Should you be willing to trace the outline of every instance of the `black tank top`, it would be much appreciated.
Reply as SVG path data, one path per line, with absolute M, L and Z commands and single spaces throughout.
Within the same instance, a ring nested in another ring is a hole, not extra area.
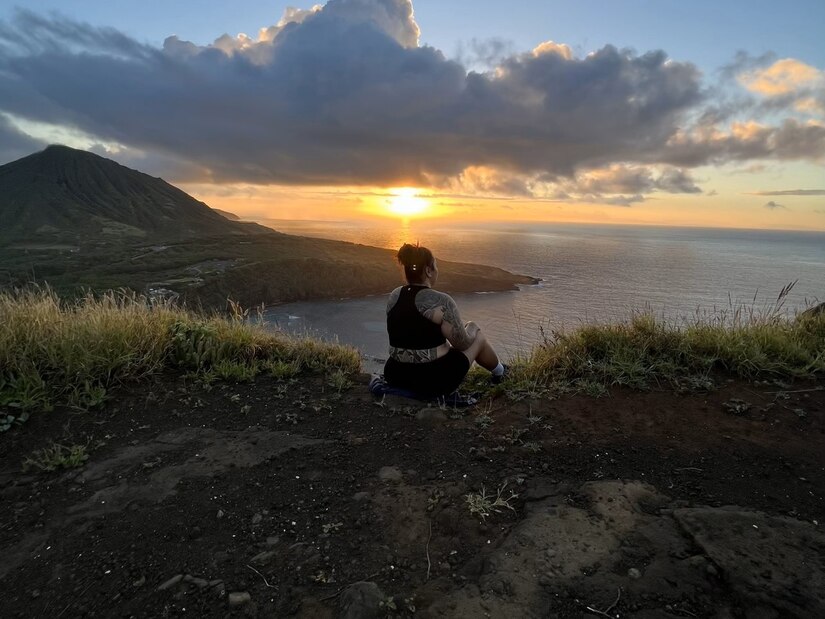
M 418 292 L 428 287 L 417 285 L 408 285 L 401 288 L 400 296 L 395 304 L 389 311 L 387 315 L 387 327 L 390 345 L 394 347 L 419 350 L 435 348 L 446 342 L 440 327 L 422 315 L 418 310 L 415 304 L 415 298 Z

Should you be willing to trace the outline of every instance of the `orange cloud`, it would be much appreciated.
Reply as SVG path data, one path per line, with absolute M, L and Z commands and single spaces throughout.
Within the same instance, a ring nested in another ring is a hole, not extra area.
M 537 57 L 541 55 L 552 53 L 560 56 L 568 60 L 571 60 L 573 56 L 571 48 L 565 44 L 560 44 L 549 40 L 541 43 L 532 50 L 533 55 Z
M 765 126 L 753 121 L 748 121 L 744 122 L 732 122 L 730 134 L 735 138 L 744 141 L 755 139 L 764 133 L 767 128 Z
M 768 96 L 776 96 L 790 94 L 804 87 L 808 87 L 825 78 L 825 74 L 814 67 L 792 58 L 785 58 L 777 61 L 768 67 L 748 72 L 739 76 L 740 83 L 752 92 Z

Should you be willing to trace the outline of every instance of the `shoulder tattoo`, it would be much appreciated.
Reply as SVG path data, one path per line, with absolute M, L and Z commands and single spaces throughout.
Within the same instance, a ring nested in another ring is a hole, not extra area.
M 435 313 L 439 308 L 443 310 L 446 305 L 446 299 L 450 298 L 443 293 L 430 289 L 426 289 L 419 291 L 415 298 L 415 303 L 416 307 L 420 313 L 430 320 L 432 320 Z
M 398 287 L 391 292 L 388 299 L 386 307 L 387 314 L 392 309 L 399 299 L 402 287 Z
M 428 319 L 432 320 L 436 311 L 440 309 L 442 314 L 442 322 L 448 323 L 451 327 L 452 337 L 448 338 L 453 346 L 463 351 L 472 344 L 473 340 L 466 331 L 455 302 L 448 294 L 431 290 L 426 290 L 418 293 L 416 297 L 416 308 Z

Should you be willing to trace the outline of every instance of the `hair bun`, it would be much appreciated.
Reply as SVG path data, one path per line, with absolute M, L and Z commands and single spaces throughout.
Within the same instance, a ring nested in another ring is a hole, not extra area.
M 397 257 L 398 262 L 405 267 L 404 268 L 408 280 L 421 281 L 422 275 L 426 267 L 433 265 L 434 260 L 432 252 L 425 247 L 406 243 L 398 250 Z

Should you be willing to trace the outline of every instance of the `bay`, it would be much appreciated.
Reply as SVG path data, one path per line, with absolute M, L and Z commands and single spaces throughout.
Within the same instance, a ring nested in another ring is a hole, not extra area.
M 627 319 L 634 311 L 650 311 L 667 320 L 678 322 L 734 312 L 769 312 L 783 287 L 797 281 L 785 300 L 782 312 L 791 315 L 825 298 L 825 233 L 812 232 L 567 224 L 504 223 L 448 226 L 417 222 L 393 226 L 372 225 L 361 222 L 308 222 L 283 220 L 266 222 L 285 233 L 336 239 L 395 249 L 405 242 L 418 242 L 432 249 L 437 258 L 498 266 L 510 271 L 541 278 L 541 283 L 511 292 L 455 295 L 463 320 L 475 320 L 506 359 L 526 353 L 553 329 L 571 329 L 581 324 L 614 322 Z M 291 303 L 269 308 L 265 313 L 266 325 L 295 334 L 307 334 L 357 346 L 368 359 L 383 359 L 386 354 L 385 309 L 386 295 L 358 299 Z M 379 361 L 366 363 L 371 370 Z

